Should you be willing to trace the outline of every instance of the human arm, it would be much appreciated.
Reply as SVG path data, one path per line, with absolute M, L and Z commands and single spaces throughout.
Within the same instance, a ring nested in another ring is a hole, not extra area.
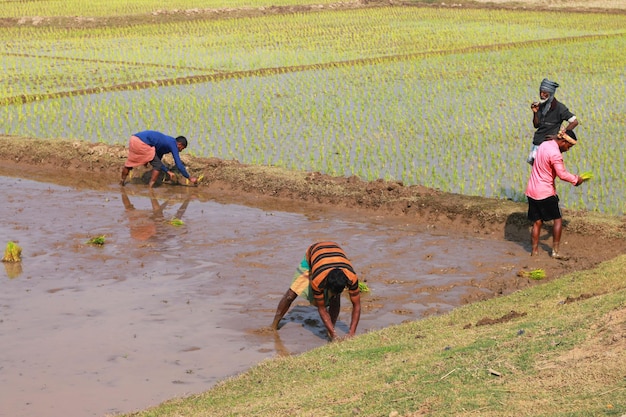
M 329 338 L 331 339 L 331 341 L 335 340 L 337 335 L 336 334 L 330 315 L 325 306 L 323 297 L 321 300 L 315 298 L 316 305 L 318 309 L 318 312 L 323 323 L 327 330 Z
M 352 313 L 349 334 L 348 332 L 348 337 L 352 337 L 356 334 L 356 330 L 360 319 L 361 309 L 360 296 L 360 292 L 358 291 L 356 292 L 350 292 L 350 299 L 352 303 Z
M 185 166 L 182 162 L 180 158 L 180 153 L 178 145 L 169 148 L 169 152 L 171 152 L 173 158 L 176 166 L 178 170 L 187 180 L 187 184 L 190 182 L 196 184 L 199 178 L 195 177 L 191 177 L 186 170 Z M 177 181 L 176 175 L 171 172 L 165 166 L 164 170 L 169 174 L 171 181 Z
M 581 177 L 578 176 L 567 171 L 564 165 L 563 159 L 560 153 L 553 158 L 552 165 L 556 175 L 558 178 L 564 181 L 569 182 L 573 185 L 578 186 L 583 182 Z
M 539 103 L 534 102 L 534 103 L 531 104 L 531 108 L 533 112 L 533 124 L 534 128 L 538 128 L 540 124 L 539 119 L 539 111 L 538 113 L 539 107 Z
M 577 120 L 576 116 L 572 116 L 568 121 L 568 125 L 566 126 L 564 130 L 572 130 L 579 125 L 578 118 Z
M 170 146 L 170 151 L 172 155 L 175 165 L 181 174 L 186 178 L 192 180 L 180 158 L 180 155 L 177 147 L 174 142 L 174 146 Z M 194 177 L 192 182 L 196 182 L 195 178 Z
M 565 128 L 560 130 L 572 130 L 580 124 L 575 114 L 570 111 L 564 104 L 559 102 L 557 108 L 558 106 L 559 116 L 561 121 L 568 123 Z

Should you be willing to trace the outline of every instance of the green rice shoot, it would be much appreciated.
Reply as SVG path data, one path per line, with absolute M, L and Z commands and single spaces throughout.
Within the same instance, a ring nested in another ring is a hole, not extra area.
M 169 224 L 170 224 L 177 227 L 184 225 L 184 222 L 180 219 L 176 218 L 172 218 L 169 222 Z
M 4 256 L 2 259 L 3 262 L 21 262 L 21 255 L 22 249 L 19 245 L 12 241 L 9 241 L 6 246 Z
M 105 243 L 105 235 L 100 235 L 102 236 L 97 236 L 90 239 L 86 242 L 87 244 L 99 246 L 103 246 Z
M 541 269 L 536 269 L 531 271 L 530 271 L 529 275 L 530 279 L 537 280 L 541 280 L 547 277 L 546 276 L 545 270 Z
M 546 278 L 546 274 L 545 270 L 541 269 L 535 269 L 531 271 L 523 271 L 523 270 L 518 273 L 518 276 L 528 278 L 534 280 L 541 280 L 545 278 Z
M 580 176 L 582 179 L 586 181 L 592 179 L 593 177 L 593 176 L 592 172 L 589 171 L 582 173 Z
M 365 282 L 359 281 L 359 284 L 358 284 L 360 292 L 370 292 L 370 288 L 368 286 Z

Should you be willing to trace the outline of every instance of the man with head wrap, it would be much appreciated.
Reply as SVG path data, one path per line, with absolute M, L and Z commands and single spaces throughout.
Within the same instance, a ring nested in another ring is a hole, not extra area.
M 533 112 L 533 125 L 536 130 L 534 134 L 532 147 L 527 162 L 532 165 L 535 158 L 538 146 L 545 140 L 547 136 L 555 135 L 561 131 L 569 130 L 571 131 L 578 125 L 578 121 L 575 115 L 562 103 L 556 100 L 554 95 L 559 84 L 546 78 L 541 81 L 539 92 L 540 101 L 531 104 L 531 108 Z M 564 121 L 568 122 L 567 127 L 561 128 Z

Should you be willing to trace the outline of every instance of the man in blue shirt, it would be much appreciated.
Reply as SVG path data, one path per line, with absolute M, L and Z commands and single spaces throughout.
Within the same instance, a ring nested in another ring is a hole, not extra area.
M 184 136 L 179 136 L 175 138 L 156 131 L 147 130 L 132 135 L 129 142 L 129 150 L 128 157 L 122 170 L 120 185 L 124 186 L 126 178 L 132 169 L 137 166 L 150 164 L 152 167 L 152 171 L 149 183 L 149 188 L 153 187 L 161 171 L 167 173 L 173 181 L 175 178 L 175 174 L 169 170 L 167 166 L 162 163 L 161 159 L 166 153 L 171 153 L 177 168 L 182 175 L 193 183 L 197 183 L 197 178 L 190 177 L 185 167 L 180 158 L 179 153 L 187 147 L 187 140 Z

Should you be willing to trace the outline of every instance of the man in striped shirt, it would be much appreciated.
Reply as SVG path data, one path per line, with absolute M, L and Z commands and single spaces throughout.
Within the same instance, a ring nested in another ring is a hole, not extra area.
M 271 328 L 278 330 L 279 323 L 288 310 L 294 300 L 300 295 L 308 299 L 311 304 L 317 307 L 321 319 L 326 328 L 331 341 L 337 338 L 335 326 L 339 314 L 341 293 L 347 286 L 352 304 L 352 314 L 348 337 L 354 336 L 359 322 L 361 309 L 360 300 L 360 293 L 358 279 L 350 261 L 336 242 L 318 242 L 310 246 L 307 250 L 304 258 L 296 270 L 292 284 L 279 303 Z

